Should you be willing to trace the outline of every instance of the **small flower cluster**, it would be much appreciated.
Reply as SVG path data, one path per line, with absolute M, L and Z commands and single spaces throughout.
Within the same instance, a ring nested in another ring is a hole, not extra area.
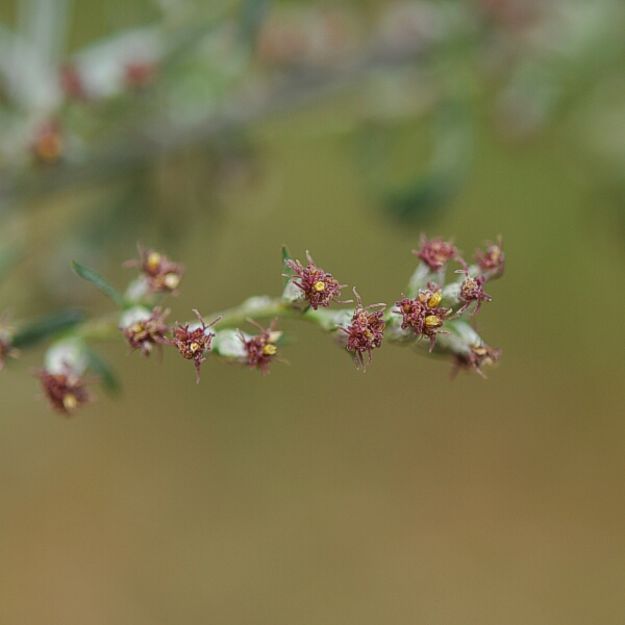
M 139 246 L 139 259 L 128 260 L 125 264 L 126 267 L 137 267 L 141 269 L 142 279 L 151 293 L 169 293 L 176 294 L 178 286 L 179 286 L 184 272 L 184 267 L 179 263 L 173 262 L 166 256 L 154 250 L 149 249 L 145 249 Z
M 54 409 L 64 415 L 69 416 L 78 408 L 89 401 L 89 394 L 87 390 L 85 380 L 80 376 L 70 372 L 64 373 L 50 373 L 44 369 L 37 373 L 40 380 L 44 393 L 50 404 Z
M 444 267 L 450 261 L 460 258 L 459 252 L 453 243 L 446 241 L 441 238 L 427 239 L 423 234 L 420 243 L 420 248 L 417 250 L 412 250 L 414 254 L 433 271 L 437 271 Z
M 155 307 L 150 311 L 141 307 L 137 307 L 131 309 L 124 314 L 120 324 L 120 328 L 130 347 L 134 350 L 139 349 L 144 356 L 149 356 L 152 352 L 155 346 L 161 346 L 168 343 L 167 335 L 169 328 L 165 322 L 166 319 L 169 314 L 169 310 L 163 310 L 159 307 Z
M 182 357 L 188 360 L 193 360 L 196 371 L 196 380 L 199 384 L 201 366 L 206 359 L 206 354 L 210 351 L 212 340 L 214 335 L 210 328 L 220 320 L 219 316 L 208 325 L 198 310 L 192 310 L 198 319 L 198 323 L 192 324 L 179 324 L 174 327 L 173 332 L 173 338 L 169 341 L 178 351 Z
M 439 238 L 422 238 L 420 249 L 414 252 L 421 261 L 410 280 L 405 294 L 389 309 L 384 303 L 365 305 L 355 288 L 353 301 L 338 302 L 343 285 L 330 273 L 316 264 L 307 251 L 305 264 L 283 252 L 286 283 L 282 296 L 277 298 L 263 296 L 250 298 L 239 306 L 207 319 L 194 308 L 195 321 L 168 324 L 169 309 L 162 307 L 161 298 L 166 295 L 176 295 L 184 272 L 182 265 L 151 249 L 139 248 L 139 258 L 124 264 L 139 269 L 139 275 L 123 296 L 94 271 L 75 263 L 76 272 L 108 295 L 120 308 L 118 322 L 111 328 L 110 322 L 97 322 L 64 334 L 47 352 L 45 365 L 37 374 L 46 397 L 53 408 L 62 414 L 70 415 L 90 399 L 86 370 L 102 375 L 102 364 L 86 345 L 88 340 L 111 330 L 120 332 L 131 349 L 147 357 L 171 347 L 185 360 L 192 362 L 198 383 L 202 366 L 211 355 L 266 373 L 280 356 L 281 331 L 277 330 L 277 320 L 283 317 L 304 319 L 333 334 L 342 348 L 352 357 L 357 367 L 364 370 L 383 341 L 418 345 L 425 337 L 430 349 L 451 356 L 455 369 L 468 369 L 483 375 L 483 367 L 498 361 L 500 351 L 487 345 L 465 318 L 478 312 L 483 303 L 493 301 L 485 291 L 486 283 L 504 274 L 504 255 L 500 242 L 488 244 L 485 250 L 477 252 L 474 265 L 467 264 L 454 244 Z M 0 369 L 8 357 L 17 355 L 16 347 L 22 345 L 6 325 L 0 325 Z M 452 261 L 461 265 L 450 282 L 446 282 L 447 268 Z M 254 334 L 243 332 L 239 326 L 246 322 L 257 328 Z M 256 319 L 273 319 L 268 327 L 257 324 Z M 329 311 L 334 303 L 353 306 Z
M 396 311 L 402 316 L 401 329 L 411 329 L 418 338 L 427 337 L 430 342 L 430 351 L 433 350 L 436 340 L 445 320 L 452 314 L 452 309 L 441 306 L 443 297 L 441 289 L 434 283 L 430 281 L 426 289 L 421 289 L 415 298 L 404 297 L 396 303 Z
M 309 252 L 306 252 L 307 264 L 305 267 L 299 260 L 288 259 L 286 262 L 287 268 L 291 270 L 294 276 L 292 279 L 294 285 L 301 290 L 302 294 L 309 306 L 316 310 L 320 307 L 327 307 L 340 296 L 341 289 L 345 286 L 340 284 L 331 274 L 316 266 Z
M 364 307 L 360 298 L 354 289 L 357 303 L 350 322 L 347 326 L 338 328 L 346 335 L 346 350 L 353 354 L 357 366 L 365 369 L 365 353 L 370 363 L 372 350 L 381 347 L 386 325 L 384 318 L 385 303 L 375 304 Z
M 256 368 L 264 374 L 268 373 L 270 365 L 278 353 L 278 349 L 277 342 L 282 334 L 275 330 L 275 319 L 272 323 L 269 328 L 264 328 L 251 320 L 249 321 L 259 329 L 259 334 L 254 336 L 248 337 L 242 332 L 239 333 L 240 339 L 244 347 L 246 363 L 249 367 Z
M 400 329 L 412 331 L 417 338 L 429 337 L 431 352 L 434 348 L 439 334 L 455 332 L 444 347 L 454 355 L 456 367 L 468 368 L 482 374 L 482 365 L 495 363 L 500 355 L 500 350 L 489 347 L 461 319 L 465 313 L 477 314 L 484 302 L 491 302 L 492 298 L 485 290 L 485 284 L 489 281 L 502 276 L 504 271 L 505 257 L 500 240 L 496 243 L 489 243 L 485 250 L 476 250 L 474 265 L 470 265 L 463 259 L 459 251 L 453 243 L 439 238 L 428 239 L 423 236 L 419 250 L 412 251 L 422 261 L 411 281 L 411 286 L 418 291 L 414 297 L 405 297 L 396 302 L 394 312 L 401 317 Z M 439 287 L 432 279 L 444 281 L 447 265 L 453 261 L 458 262 L 462 268 L 454 272 L 461 276 L 458 280 Z M 442 329 L 450 324 L 450 330 Z M 425 288 L 419 286 L 425 282 Z

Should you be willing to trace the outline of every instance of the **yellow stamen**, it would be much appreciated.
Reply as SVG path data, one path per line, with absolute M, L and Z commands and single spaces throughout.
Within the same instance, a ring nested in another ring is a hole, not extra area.
M 137 334 L 143 331 L 143 326 L 141 323 L 137 322 L 138 323 L 133 324 L 130 329 L 133 334 Z
M 320 280 L 313 284 L 313 289 L 317 292 L 322 292 L 325 290 L 326 286 L 324 282 Z
M 72 410 L 76 408 L 78 404 L 78 399 L 73 393 L 69 393 L 64 396 L 62 401 L 63 405 L 66 410 Z
M 433 308 L 435 308 L 439 306 L 442 300 L 442 292 L 439 290 L 432 294 L 430 298 L 427 303 L 428 307 Z
M 199 343 L 195 342 L 193 342 L 189 345 L 189 349 L 192 353 L 196 353 L 200 348 L 200 347 Z
M 268 356 L 272 356 L 276 354 L 277 352 L 277 346 L 273 344 L 269 343 L 263 347 L 263 354 Z
M 157 270 L 160 265 L 161 261 L 161 255 L 156 252 L 149 252 L 146 262 L 147 267 L 151 270 Z
M 442 325 L 442 321 L 438 316 L 434 315 L 429 315 L 425 317 L 424 322 L 426 327 L 430 328 L 434 328 L 439 327 Z

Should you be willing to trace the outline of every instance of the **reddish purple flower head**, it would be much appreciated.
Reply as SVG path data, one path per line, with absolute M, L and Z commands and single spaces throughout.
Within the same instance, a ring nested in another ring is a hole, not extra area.
M 210 327 L 219 321 L 219 317 L 208 325 L 198 311 L 194 309 L 194 313 L 198 319 L 199 324 L 191 324 L 177 325 L 173 330 L 173 337 L 169 342 L 177 348 L 182 357 L 188 360 L 193 360 L 196 371 L 196 380 L 199 384 L 201 366 L 206 359 L 206 354 L 210 349 L 214 334 L 210 331 Z
M 170 310 L 163 311 L 160 307 L 156 307 L 149 313 L 146 312 L 130 318 L 126 324 L 122 325 L 122 331 L 127 341 L 133 350 L 140 349 L 145 356 L 149 356 L 153 350 L 155 345 L 161 345 L 168 342 L 166 335 L 170 329 L 165 322 Z
M 501 349 L 493 348 L 485 344 L 471 346 L 467 354 L 456 354 L 455 359 L 455 365 L 451 376 L 455 376 L 460 369 L 472 370 L 485 378 L 486 376 L 482 370 L 482 365 L 491 365 L 497 362 L 501 356 Z
M 254 336 L 248 338 L 241 332 L 241 338 L 246 354 L 246 363 L 249 367 L 256 368 L 264 374 L 269 373 L 269 368 L 272 362 L 277 355 L 278 351 L 278 347 L 276 343 L 280 335 L 275 329 L 275 321 L 266 329 L 250 320 L 261 332 Z
M 80 376 L 70 373 L 60 373 L 54 374 L 42 369 L 37 375 L 42 385 L 43 390 L 49 402 L 54 409 L 67 416 L 71 415 L 77 408 L 89 401 L 89 395 L 85 386 L 85 382 Z
M 505 255 L 502 248 L 501 238 L 495 243 L 489 243 L 485 250 L 477 250 L 475 256 L 477 262 L 482 272 L 486 274 L 488 278 L 492 278 L 499 277 L 503 274 L 505 266 Z
M 485 292 L 484 287 L 486 280 L 484 276 L 480 275 L 473 277 L 465 270 L 465 278 L 460 286 L 459 300 L 463 303 L 456 314 L 461 314 L 467 310 L 472 303 L 476 302 L 475 313 L 479 311 L 482 303 L 492 301 L 492 297 Z
M 139 259 L 131 260 L 124 263 L 125 267 L 138 267 L 146 280 L 149 290 L 154 293 L 176 293 L 178 287 L 184 272 L 184 267 L 179 263 L 173 262 L 166 256 L 156 251 L 149 249 L 145 249 L 139 246 Z
M 430 339 L 430 352 L 434 347 L 437 335 L 441 330 L 445 320 L 451 313 L 451 309 L 441 307 L 442 297 L 442 292 L 435 284 L 429 283 L 427 289 L 420 290 L 416 298 L 404 298 L 396 302 L 396 312 L 400 313 L 402 317 L 401 329 L 412 329 L 419 339 L 424 336 Z
M 459 253 L 457 249 L 452 243 L 439 238 L 428 239 L 422 235 L 419 250 L 413 250 L 413 253 L 425 263 L 427 264 L 432 271 L 436 271 L 442 268 L 450 261 L 455 259 L 459 259 Z
M 340 284 L 331 274 L 316 266 L 308 251 L 306 253 L 307 265 L 303 266 L 299 260 L 295 260 L 289 259 L 286 263 L 287 267 L 293 272 L 294 276 L 291 278 L 293 282 L 302 292 L 306 300 L 315 311 L 320 307 L 328 307 L 340 294 L 341 289 L 345 286 Z
M 353 354 L 358 367 L 365 368 L 365 355 L 366 353 L 370 363 L 372 350 L 380 347 L 382 343 L 385 327 L 383 304 L 375 304 L 364 308 L 360 298 L 354 289 L 357 302 L 350 324 L 341 329 L 346 335 L 346 349 Z

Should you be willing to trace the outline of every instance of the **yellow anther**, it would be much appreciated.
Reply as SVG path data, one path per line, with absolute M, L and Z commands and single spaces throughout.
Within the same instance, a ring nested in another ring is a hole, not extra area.
M 166 287 L 171 290 L 175 290 L 178 286 L 180 282 L 180 276 L 175 273 L 169 273 L 165 275 L 163 282 Z
M 427 303 L 428 307 L 433 308 L 435 308 L 439 306 L 442 300 L 442 293 L 439 289 L 439 291 L 434 292 L 430 298 Z
M 135 322 L 130 328 L 131 332 L 135 334 L 137 334 L 143 331 L 143 329 L 144 329 L 142 324 L 138 322 Z
M 370 330 L 366 330 L 364 333 L 366 339 L 368 340 L 372 340 L 374 337 L 374 335 L 372 331 Z
M 62 402 L 65 409 L 68 410 L 72 410 L 76 408 L 78 404 L 78 400 L 74 394 L 70 393 L 64 395 Z
M 200 348 L 200 347 L 199 343 L 195 342 L 193 342 L 189 345 L 189 349 L 192 353 L 196 353 Z
M 157 270 L 160 265 L 161 261 L 161 255 L 156 252 L 149 252 L 146 262 L 147 267 L 151 270 Z
M 273 344 L 269 343 L 263 347 L 263 354 L 268 356 L 272 356 L 276 354 L 278 350 L 277 346 Z
M 434 315 L 429 315 L 425 317 L 424 322 L 426 327 L 430 328 L 434 328 L 439 327 L 442 325 L 442 321 L 438 316 Z
M 326 287 L 325 282 L 324 282 L 320 280 L 313 284 L 313 289 L 317 292 L 322 292 L 324 291 Z

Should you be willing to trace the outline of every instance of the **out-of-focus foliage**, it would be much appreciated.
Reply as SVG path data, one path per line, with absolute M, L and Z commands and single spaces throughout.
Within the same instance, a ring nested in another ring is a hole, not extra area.
M 404 222 L 423 223 L 452 201 L 469 174 L 474 149 L 471 127 L 485 109 L 506 137 L 532 137 L 560 115 L 594 99 L 590 143 L 614 163 L 613 152 L 620 144 L 606 128 L 620 111 L 604 94 L 618 91 L 623 100 L 619 71 L 623 57 L 624 6 L 618 1 L 523 0 L 427 1 L 315 4 L 248 0 L 225 4 L 163 0 L 144 7 L 145 24 L 120 28 L 78 47 L 71 46 L 74 3 L 24 0 L 17 2 L 17 17 L 0 28 L 0 67 L 2 98 L 0 113 L 1 219 L 40 209 L 65 190 L 81 188 L 86 192 L 65 230 L 68 238 L 94 252 L 114 240 L 125 242 L 152 227 L 160 237 L 181 235 L 190 221 L 219 207 L 219 189 L 228 184 L 253 184 L 260 171 L 249 130 L 268 117 L 350 91 L 359 101 L 342 116 L 340 130 L 351 135 L 363 177 L 389 215 Z M 428 130 L 429 146 L 406 142 L 406 128 L 417 121 Z M 166 197 L 162 179 L 176 179 L 177 198 Z M 414 150 L 413 166 L 405 170 L 405 150 Z M 169 208 L 175 202 L 177 209 L 173 220 Z M 596 112 L 606 106 L 604 118 Z M 615 167 L 619 181 L 624 173 Z

